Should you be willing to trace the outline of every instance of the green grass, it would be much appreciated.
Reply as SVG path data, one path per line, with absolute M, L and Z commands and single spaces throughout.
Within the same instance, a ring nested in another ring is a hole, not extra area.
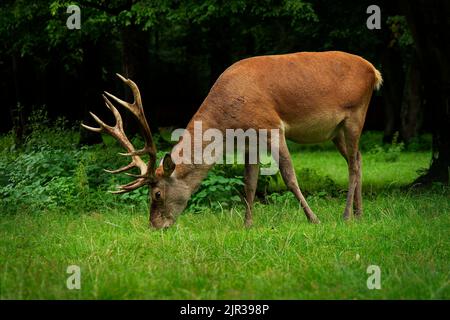
M 125 206 L 118 196 L 116 205 L 104 205 L 98 210 L 77 209 L 76 207 L 29 211 L 24 207 L 18 214 L 0 214 L 0 299 L 141 299 L 375 299 L 449 299 L 450 204 L 448 186 L 435 186 L 432 190 L 420 191 L 400 188 L 411 183 L 417 175 L 416 170 L 427 167 L 430 157 L 428 152 L 402 152 L 396 162 L 387 162 L 372 154 L 363 154 L 364 186 L 364 217 L 357 221 L 344 222 L 341 217 L 345 201 L 345 195 L 334 197 L 312 193 L 308 198 L 309 204 L 321 220 L 321 225 L 310 225 L 295 200 L 289 195 L 276 197 L 274 204 L 255 203 L 254 227 L 248 230 L 242 227 L 243 207 L 237 206 L 232 209 L 183 214 L 173 228 L 163 231 L 149 230 L 146 203 L 136 206 Z M 345 189 L 347 181 L 346 164 L 337 151 L 294 152 L 293 157 L 297 170 L 312 168 L 321 176 L 330 176 L 340 188 Z M 66 289 L 67 267 L 74 264 L 81 267 L 81 290 Z M 381 270 L 381 290 L 369 290 L 366 285 L 368 275 L 365 271 L 369 265 L 378 265 Z M 317 188 L 313 181 L 299 182 L 306 191 Z
M 363 181 L 365 192 L 393 189 L 411 184 L 418 175 L 418 170 L 425 169 L 429 167 L 430 155 L 428 152 L 402 152 L 399 161 L 395 162 L 390 162 L 382 161 L 379 156 L 363 153 Z M 347 188 L 348 178 L 348 174 L 347 165 L 343 157 L 340 156 L 336 150 L 331 151 L 305 152 L 292 153 L 292 158 L 296 169 L 307 168 L 314 169 L 319 175 L 327 175 L 333 179 L 340 187 Z M 308 189 L 315 189 L 314 181 Z M 300 187 L 303 184 L 299 181 Z

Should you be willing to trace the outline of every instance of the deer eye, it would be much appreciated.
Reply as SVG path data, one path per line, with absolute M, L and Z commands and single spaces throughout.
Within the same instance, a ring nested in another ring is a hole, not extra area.
M 158 199 L 162 198 L 161 197 L 161 192 L 159 191 L 158 190 L 155 194 L 155 198 Z

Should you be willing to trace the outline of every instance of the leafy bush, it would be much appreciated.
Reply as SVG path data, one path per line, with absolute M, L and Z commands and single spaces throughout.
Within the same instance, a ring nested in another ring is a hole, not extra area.
M 394 135 L 393 139 L 391 144 L 383 147 L 379 145 L 375 145 L 369 152 L 369 154 L 373 156 L 378 160 L 380 160 L 388 162 L 394 162 L 398 161 L 401 152 L 405 149 L 404 144 L 405 143 L 400 142 L 399 144 L 398 139 L 398 133 L 397 131 Z
M 383 145 L 383 133 L 375 131 L 365 131 L 361 136 L 360 140 L 359 147 L 361 151 L 369 151 L 378 145 L 378 146 Z M 300 151 L 337 151 L 336 147 L 332 141 L 328 141 L 323 143 L 315 144 L 308 144 L 302 145 L 288 140 L 288 147 L 291 152 Z
M 297 201 L 293 193 L 291 192 L 286 192 L 284 193 L 273 193 L 266 196 L 266 201 L 271 204 L 279 205 L 283 207 L 287 205 L 289 203 L 297 203 Z
M 99 145 L 80 148 L 77 144 L 79 131 L 69 127 L 64 119 L 58 119 L 52 123 L 48 122 L 46 113 L 36 108 L 29 118 L 29 126 L 32 130 L 26 138 L 24 146 L 16 147 L 11 133 L 0 138 L 0 144 L 2 150 L 0 157 L 0 195 L 2 199 L 3 212 L 17 212 L 24 206 L 39 209 L 78 206 L 83 206 L 87 210 L 98 208 L 99 206 L 116 204 L 137 205 L 147 200 L 145 188 L 128 195 L 119 197 L 106 192 L 117 184 L 122 184 L 128 181 L 126 176 L 115 176 L 104 172 L 103 168 L 116 168 L 127 163 L 126 157 L 118 157 L 117 153 L 124 150 L 115 142 L 107 146 Z
M 432 135 L 430 134 L 422 134 L 411 139 L 407 145 L 405 146 L 407 151 L 415 152 L 420 151 L 431 151 L 432 141 Z
M 364 152 L 367 152 L 372 150 L 378 146 L 384 145 L 383 144 L 383 133 L 381 132 L 372 131 L 369 131 L 365 132 L 361 135 L 359 145 L 359 149 Z
M 337 196 L 340 192 L 340 191 L 336 183 L 327 175 L 321 175 L 316 170 L 309 168 L 304 168 L 296 171 L 296 175 L 303 191 L 306 195 L 311 194 L 322 196 Z M 270 176 L 261 176 L 258 182 L 258 186 L 257 191 L 262 194 L 267 195 L 274 193 L 283 193 L 289 190 L 287 188 L 279 171 L 277 174 Z
M 206 178 L 202 183 L 199 190 L 192 196 L 188 204 L 189 208 L 195 211 L 199 211 L 209 207 L 215 209 L 220 209 L 226 207 L 230 207 L 235 203 L 240 201 L 240 194 L 242 190 L 242 186 L 244 185 L 242 176 L 226 176 L 225 169 L 217 165 L 217 168 L 211 170 Z
M 62 118 L 50 123 L 44 110 L 37 108 L 32 113 L 29 120 L 31 131 L 25 140 L 25 144 L 21 147 L 15 146 L 11 133 L 0 137 L 0 192 L 2 213 L 12 213 L 20 211 L 23 206 L 34 209 L 81 207 L 85 210 L 96 210 L 103 206 L 125 206 L 129 208 L 147 206 L 148 188 L 142 188 L 133 192 L 117 196 L 106 192 L 115 189 L 116 185 L 127 183 L 130 178 L 124 175 L 112 175 L 102 170 L 118 168 L 128 163 L 129 158 L 116 155 L 123 151 L 120 145 L 109 136 L 104 136 L 104 144 L 80 147 L 77 144 L 79 136 L 77 128 L 71 126 Z M 209 173 L 197 192 L 191 198 L 188 205 L 191 210 L 200 211 L 206 208 L 220 209 L 242 203 L 244 165 L 216 165 Z M 298 169 L 296 174 L 306 196 L 321 197 L 337 196 L 342 192 L 331 178 L 312 169 Z M 377 160 L 389 162 L 397 161 L 400 154 L 404 149 L 403 143 L 397 143 L 398 134 L 391 145 L 381 146 L 381 133 L 365 133 L 361 140 L 365 147 L 370 148 L 369 155 Z M 257 188 L 257 194 L 266 198 L 268 202 L 283 203 L 294 197 L 287 189 L 279 172 L 271 176 L 260 176 Z M 163 138 L 154 135 L 159 147 L 158 158 L 162 158 L 170 146 Z M 422 148 L 429 142 L 429 138 L 418 138 L 408 148 Z M 132 143 L 138 148 L 143 146 L 143 140 L 138 136 L 131 139 Z M 307 148 L 335 148 L 332 143 Z M 299 146 L 291 145 L 295 149 Z
M 327 175 L 323 175 L 319 174 L 316 170 L 308 168 L 304 168 L 296 172 L 300 184 L 301 182 L 302 189 L 306 195 L 311 194 L 319 197 L 334 196 L 338 196 L 342 192 L 337 185 L 334 180 Z
M 60 149 L 75 148 L 78 141 L 78 133 L 77 126 L 71 125 L 69 123 L 65 118 L 61 117 L 57 118 L 53 123 L 48 119 L 48 115 L 45 107 L 35 107 L 32 111 L 28 119 L 28 129 L 30 132 L 26 138 L 24 148 L 24 152 L 32 151 L 40 148 L 43 146 L 50 148 Z

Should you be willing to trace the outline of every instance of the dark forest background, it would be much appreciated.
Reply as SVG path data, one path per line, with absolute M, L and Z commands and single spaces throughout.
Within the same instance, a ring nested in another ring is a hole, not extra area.
M 62 116 L 76 126 L 83 122 L 93 124 L 88 114 L 89 109 L 108 121 L 112 119 L 101 99 L 101 93 L 106 90 L 130 99 L 130 93 L 114 75 L 118 72 L 135 81 L 141 89 L 147 116 L 154 132 L 165 127 L 184 127 L 195 112 L 220 73 L 237 60 L 251 56 L 306 51 L 341 50 L 360 55 L 372 62 L 383 73 L 384 83 L 382 90 L 374 95 L 366 123 L 366 129 L 384 131 L 384 142 L 390 142 L 397 133 L 400 140 L 407 143 L 423 132 L 431 132 L 433 136 L 433 151 L 428 172 L 420 178 L 420 182 L 435 181 L 448 182 L 450 155 L 449 137 L 450 49 L 450 1 L 397 1 L 253 0 L 208 0 L 204 1 L 184 0 L 117 0 L 109 1 L 3 0 L 0 5 L 0 56 L 1 134 L 12 131 L 17 145 L 21 145 L 30 129 L 28 118 L 37 107 L 45 111 L 51 120 Z M 68 4 L 77 4 L 81 9 L 81 30 L 70 30 L 65 26 L 69 15 L 66 11 Z M 381 7 L 381 29 L 369 30 L 365 23 L 369 15 L 366 10 L 371 3 Z M 101 136 L 81 129 L 79 145 L 101 143 Z M 133 125 L 126 128 L 133 133 Z

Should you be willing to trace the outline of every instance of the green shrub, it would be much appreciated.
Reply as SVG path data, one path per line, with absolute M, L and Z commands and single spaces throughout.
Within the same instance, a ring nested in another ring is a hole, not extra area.
M 79 138 L 78 128 L 69 125 L 66 120 L 60 118 L 53 122 L 49 121 L 44 109 L 36 107 L 29 119 L 30 130 L 23 146 L 15 146 L 12 133 L 0 136 L 0 192 L 2 213 L 12 213 L 20 211 L 24 207 L 35 209 L 46 209 L 78 207 L 86 211 L 98 209 L 103 206 L 111 207 L 124 206 L 131 209 L 137 207 L 144 209 L 148 202 L 148 188 L 142 188 L 126 194 L 116 195 L 106 192 L 110 190 L 115 190 L 115 186 L 129 182 L 131 178 L 123 174 L 111 175 L 103 169 L 116 169 L 128 163 L 129 157 L 117 156 L 123 149 L 112 137 L 104 136 L 104 144 L 79 147 L 77 143 Z M 198 211 L 208 208 L 218 209 L 230 207 L 242 203 L 244 165 L 216 165 L 209 173 L 197 192 L 191 198 L 188 205 L 191 210 Z M 296 174 L 305 195 L 320 198 L 340 195 L 344 190 L 340 190 L 330 177 L 312 169 L 304 168 L 297 170 Z M 381 145 L 382 134 L 377 132 L 367 132 L 360 138 L 364 149 L 369 150 L 368 155 L 378 161 L 392 162 L 397 161 L 400 154 L 404 149 L 404 145 L 397 142 L 398 133 L 390 145 Z M 271 176 L 259 176 L 257 194 L 266 198 L 270 202 L 286 202 L 294 196 L 287 189 L 279 172 Z M 158 144 L 158 160 L 171 148 L 169 143 L 155 133 L 155 139 Z M 312 146 L 300 146 L 289 142 L 289 147 L 294 149 L 301 148 L 320 150 L 335 149 L 333 142 Z M 430 143 L 429 137 L 419 137 L 409 145 L 407 149 L 424 148 Z M 137 149 L 145 144 L 138 135 L 130 139 Z
M 227 208 L 240 201 L 240 195 L 242 191 L 242 186 L 244 185 L 242 176 L 235 176 L 231 177 L 227 175 L 223 167 L 217 166 L 217 168 L 211 170 L 206 178 L 202 183 L 198 191 L 194 194 L 192 196 L 187 206 L 194 211 L 201 211 L 208 207 L 215 209 Z
M 266 196 L 266 199 L 267 203 L 272 204 L 279 205 L 283 207 L 284 207 L 290 203 L 298 203 L 293 193 L 291 192 L 285 192 L 283 193 L 273 193 Z
M 403 141 L 399 143 L 398 140 L 399 135 L 397 131 L 394 136 L 391 144 L 383 146 L 375 145 L 368 153 L 380 161 L 391 162 L 397 162 L 401 153 L 405 148 Z
M 87 210 L 94 209 L 104 205 L 137 205 L 147 201 L 146 190 L 141 190 L 125 196 L 119 197 L 105 191 L 113 189 L 115 185 L 127 183 L 129 177 L 122 175 L 115 176 L 105 172 L 104 168 L 117 168 L 126 164 L 130 160 L 126 157 L 120 157 L 116 154 L 124 150 L 114 141 L 107 146 L 99 145 L 80 148 L 77 144 L 79 136 L 78 131 L 74 127 L 70 127 L 64 119 L 60 118 L 53 122 L 49 121 L 43 109 L 35 109 L 30 116 L 28 127 L 32 130 L 26 138 L 23 146 L 19 147 L 14 145 L 11 133 L 0 138 L 0 145 L 2 149 L 0 156 L 0 196 L 2 200 L 2 213 L 14 213 L 24 206 L 34 209 L 50 209 L 60 207 L 82 206 Z
M 413 152 L 422 151 L 431 151 L 432 141 L 432 135 L 430 134 L 423 134 L 412 138 L 406 146 L 406 150 L 409 151 Z

